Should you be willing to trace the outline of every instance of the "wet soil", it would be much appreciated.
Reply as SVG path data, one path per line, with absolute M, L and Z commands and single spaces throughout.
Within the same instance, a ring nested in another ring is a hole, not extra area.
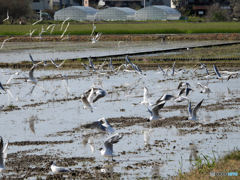
M 101 38 L 102 41 L 145 41 L 162 40 L 166 40 L 173 41 L 178 40 L 176 41 L 185 40 L 240 40 L 240 34 L 238 33 L 208 33 L 204 34 L 136 34 L 116 35 L 102 35 Z M 14 38 L 8 41 L 11 42 L 28 42 L 49 41 L 61 41 L 61 39 L 59 35 L 55 35 L 49 36 L 45 35 L 47 36 L 42 36 L 42 38 L 33 38 L 35 37 L 30 38 L 29 36 L 14 36 Z M 89 41 L 91 36 L 87 35 L 70 35 L 68 39 L 66 40 L 71 41 Z M 0 41 L 2 41 L 7 38 L 3 36 L 1 38 L 0 36 Z

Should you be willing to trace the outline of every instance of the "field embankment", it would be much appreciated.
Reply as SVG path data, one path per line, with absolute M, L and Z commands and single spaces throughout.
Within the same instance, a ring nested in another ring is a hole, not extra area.
M 219 160 L 217 162 L 214 158 L 210 158 L 206 156 L 200 157 L 199 157 L 195 163 L 196 167 L 197 168 L 188 173 L 182 174 L 181 174 L 176 178 L 178 179 L 182 179 L 186 180 L 191 179 L 191 180 L 200 179 L 208 179 L 212 178 L 221 179 L 231 179 L 229 178 L 235 179 L 239 179 L 240 171 L 239 169 L 240 165 L 240 151 L 232 151 L 234 152 L 228 154 Z

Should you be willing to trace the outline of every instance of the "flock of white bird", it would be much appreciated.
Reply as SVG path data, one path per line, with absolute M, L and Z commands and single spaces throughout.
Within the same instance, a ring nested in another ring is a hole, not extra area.
M 42 35 L 45 33 L 49 33 L 51 36 L 55 29 L 56 31 L 56 25 L 58 24 L 51 24 L 46 27 L 45 27 L 42 25 L 40 30 L 39 30 L 36 28 L 34 28 L 35 25 L 39 23 L 43 20 L 40 14 L 40 19 L 33 23 L 32 24 L 33 29 L 30 29 L 28 33 L 26 33 L 27 36 L 28 34 L 30 38 L 33 38 L 42 39 Z M 69 30 L 70 22 L 68 22 L 71 19 L 68 17 L 62 22 L 60 27 L 60 31 L 62 31 L 62 35 L 61 33 L 60 38 L 61 41 L 70 39 L 69 38 L 69 34 L 66 35 L 68 28 Z M 92 44 L 94 44 L 100 40 L 102 33 L 94 31 L 96 30 L 96 26 L 93 21 L 92 27 L 92 31 L 90 35 L 90 39 Z M 4 39 L 0 47 L 0 49 L 4 49 L 3 48 L 6 43 L 7 42 L 15 38 L 16 37 L 11 37 Z M 7 10 L 7 18 L 6 18 L 2 21 L 5 22 L 9 20 L 9 14 Z M 34 36 L 32 35 L 36 32 L 39 31 L 38 36 Z M 67 23 L 67 25 L 65 27 L 66 21 Z
M 198 120 L 197 113 L 201 105 L 204 101 L 203 98 L 193 109 L 191 101 L 188 96 L 193 90 L 188 82 L 180 82 L 177 88 L 179 91 L 178 95 L 164 94 L 152 104 L 149 94 L 148 88 L 144 86 L 143 93 L 143 100 L 139 104 L 145 105 L 147 110 L 151 114 L 147 121 L 154 121 L 162 119 L 159 114 L 160 110 L 165 107 L 164 106 L 167 101 L 174 100 L 175 103 L 186 101 L 188 102 L 188 106 L 189 120 Z M 89 56 L 89 64 L 82 64 L 86 71 L 97 74 L 102 75 L 109 73 L 117 74 L 121 69 L 125 72 L 130 72 L 138 74 L 140 76 L 145 76 L 143 72 L 138 65 L 134 64 L 126 55 L 124 63 L 115 69 L 112 63 L 112 59 L 110 59 L 107 65 L 105 60 L 100 66 L 95 66 L 92 60 Z M 109 135 L 106 139 L 104 143 L 104 148 L 99 149 L 102 156 L 109 157 L 113 159 L 114 155 L 113 150 L 113 144 L 117 143 L 123 137 L 120 133 L 115 133 L 115 129 L 111 126 L 107 119 L 101 118 L 91 124 L 91 128 L 96 128 L 104 132 Z M 81 95 L 81 101 L 83 104 L 85 109 L 89 109 L 92 114 L 93 112 L 93 103 L 94 103 L 107 95 L 107 93 L 104 89 L 97 87 L 92 87 Z M 65 60 L 58 64 L 53 60 L 36 62 L 33 58 L 31 54 L 28 54 L 31 60 L 33 65 L 30 69 L 29 74 L 27 81 L 33 83 L 34 85 L 30 93 L 32 93 L 34 88 L 38 83 L 38 79 L 34 75 L 34 71 L 37 67 L 41 65 L 44 67 L 49 65 L 48 61 L 57 68 L 63 67 Z M 238 77 L 238 73 L 234 72 L 224 71 L 225 76 L 219 72 L 217 67 L 213 64 L 213 71 L 215 75 L 216 73 L 218 79 L 222 81 L 225 80 L 227 81 L 232 78 Z M 0 161 L 0 171 L 4 170 L 5 166 L 5 162 L 7 157 L 7 153 L 8 143 L 4 146 L 2 138 L 1 137 L 0 148 L 1 152 Z M 163 70 L 160 65 L 158 73 L 162 73 L 163 76 L 173 76 L 181 71 L 187 71 L 183 69 L 175 70 L 175 61 L 171 69 Z M 57 173 L 62 172 L 66 172 L 71 171 L 67 168 L 59 167 L 52 161 L 51 166 L 52 172 Z M 212 92 L 209 87 L 200 83 L 196 84 L 200 88 L 200 92 L 208 94 Z M 205 64 L 200 64 L 200 69 L 205 69 L 206 73 L 206 76 L 203 76 L 207 79 L 214 74 L 210 75 L 207 68 Z M 10 91 L 0 83 L 0 88 L 5 92 L 9 93 Z M 8 85 L 14 77 L 19 74 L 16 73 L 11 76 L 7 82 Z M 107 66 L 107 70 L 103 68 Z M 146 131 L 145 133 L 150 133 Z M 44 89 L 43 87 L 40 88 Z
M 143 95 L 143 100 L 139 103 L 146 106 L 146 108 L 150 114 L 148 121 L 160 120 L 159 111 L 163 108 L 167 101 L 174 100 L 176 103 L 184 101 L 188 101 L 188 106 L 189 120 L 198 120 L 197 113 L 205 99 L 202 99 L 193 109 L 191 101 L 188 97 L 189 93 L 193 90 L 188 82 L 180 82 L 177 88 L 179 92 L 177 96 L 170 94 L 165 94 L 163 95 L 153 103 L 150 100 L 148 88 L 144 86 Z M 89 56 L 89 63 L 87 64 L 82 63 L 83 66 L 87 71 L 102 75 L 109 73 L 117 74 L 121 69 L 125 72 L 136 73 L 140 76 L 144 76 L 143 72 L 138 65 L 134 64 L 126 55 L 125 59 L 125 63 L 116 68 L 114 68 L 111 57 L 108 63 L 108 68 L 106 71 L 104 68 L 106 64 L 106 60 L 100 66 L 95 66 L 91 58 Z M 123 137 L 120 133 L 115 133 L 115 129 L 111 126 L 107 119 L 101 118 L 91 124 L 91 127 L 96 128 L 107 133 L 109 135 L 106 139 L 104 143 L 104 148 L 99 149 L 102 156 L 109 157 L 113 159 L 114 155 L 113 150 L 113 144 L 117 143 Z M 92 104 L 99 100 L 107 95 L 107 93 L 104 89 L 97 87 L 91 87 L 90 89 L 84 92 L 81 96 L 81 100 L 83 104 L 85 109 L 89 109 L 93 114 L 93 108 Z M 38 78 L 34 77 L 34 71 L 38 66 L 43 65 L 44 67 L 50 64 L 46 61 L 35 62 L 31 54 L 28 54 L 33 64 L 29 72 L 29 76 L 27 81 L 33 83 L 34 85 L 30 92 L 31 95 L 35 87 L 38 83 Z M 0 137 L 0 172 L 5 169 L 5 165 L 7 154 L 8 142 L 4 145 L 2 137 Z M 213 65 L 213 71 L 217 76 L 219 80 L 228 80 L 235 77 L 238 77 L 238 73 L 234 72 L 225 71 L 220 73 L 215 65 Z M 165 70 L 159 65 L 159 71 L 164 77 L 169 76 L 173 76 L 181 71 L 186 71 L 183 69 L 176 71 L 175 68 L 175 61 L 170 69 Z M 63 167 L 59 167 L 52 161 L 50 169 L 55 173 L 64 172 L 68 172 L 71 170 Z M 101 33 L 95 33 L 96 26 L 93 24 L 91 38 L 92 43 L 96 43 L 101 37 Z M 64 21 L 63 21 L 60 28 L 62 32 L 61 39 L 63 40 L 66 35 L 67 30 L 70 24 L 69 21 L 64 30 L 64 24 L 70 19 L 68 18 Z M 56 24 L 52 24 L 45 28 L 42 26 L 41 32 L 39 34 L 38 38 L 41 38 L 43 33 L 47 31 L 53 32 L 55 28 Z M 199 92 L 208 94 L 212 92 L 209 87 L 198 82 L 198 87 L 202 90 Z M 205 78 L 208 79 L 212 76 L 209 72 L 205 64 L 201 63 L 199 69 L 205 69 L 206 73 Z M 62 67 L 66 60 L 65 60 L 58 64 L 52 59 L 49 61 L 57 68 Z M 12 96 L 11 91 L 4 87 L 0 82 L 0 87 L 3 91 L 7 92 L 8 95 Z M 1 50 L 6 42 L 7 41 L 12 39 L 15 37 L 12 37 L 4 40 L 0 48 Z M 6 84 L 7 86 L 15 76 L 19 74 L 15 73 L 9 79 Z M 33 34 L 37 29 L 33 29 L 28 33 L 31 38 Z M 32 24 L 33 26 L 42 21 L 41 17 L 40 19 Z M 6 21 L 10 18 L 7 11 L 7 18 L 3 20 Z M 150 132 L 145 131 L 145 134 Z M 41 88 L 45 90 L 42 86 Z M 68 85 L 65 87 L 68 88 Z

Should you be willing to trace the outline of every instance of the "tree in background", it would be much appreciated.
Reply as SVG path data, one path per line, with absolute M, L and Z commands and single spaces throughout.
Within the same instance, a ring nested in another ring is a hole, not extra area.
M 0 0 L 0 23 L 2 23 L 3 19 L 5 19 L 7 16 L 7 11 L 9 14 L 9 19 L 8 21 L 12 23 L 12 22 L 17 20 L 21 18 L 27 18 L 31 16 L 32 15 L 32 11 L 30 5 L 30 0 Z
M 191 12 L 191 8 L 188 3 L 188 0 L 172 0 L 172 2 L 176 7 L 177 10 L 184 16 L 189 16 Z
M 213 6 L 212 4 L 208 10 L 207 15 L 207 19 L 210 21 L 226 21 L 230 20 L 230 15 L 229 10 L 225 9 L 222 9 L 219 3 L 214 3 Z
M 230 0 L 230 6 L 232 18 L 235 18 L 240 19 L 240 1 L 238 0 Z

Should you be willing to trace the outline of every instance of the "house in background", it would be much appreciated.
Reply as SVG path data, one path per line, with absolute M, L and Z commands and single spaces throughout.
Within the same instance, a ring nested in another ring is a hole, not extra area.
M 38 12 L 41 10 L 43 10 L 50 9 L 49 4 L 49 0 L 32 0 L 31 5 L 33 11 Z
M 41 10 L 53 9 L 57 10 L 55 9 L 60 9 L 64 7 L 66 7 L 79 5 L 81 5 L 73 0 L 32 0 L 31 2 L 31 6 L 33 10 L 33 11 L 38 12 Z

